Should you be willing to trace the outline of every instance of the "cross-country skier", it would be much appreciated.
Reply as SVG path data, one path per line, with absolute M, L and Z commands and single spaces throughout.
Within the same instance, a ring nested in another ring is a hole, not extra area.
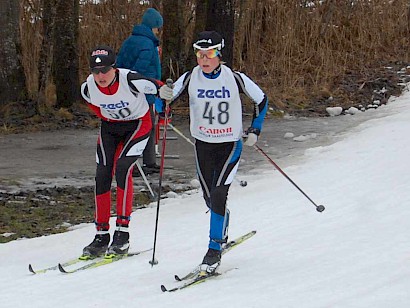
M 229 211 L 226 206 L 228 191 L 238 167 L 243 144 L 253 146 L 256 142 L 261 131 L 268 104 L 268 99 L 262 90 L 244 73 L 233 71 L 222 62 L 222 50 L 224 46 L 224 39 L 220 34 L 214 31 L 206 31 L 200 33 L 197 40 L 193 45 L 198 65 L 194 68 L 180 76 L 171 89 L 165 85 L 161 87 L 160 92 L 172 91 L 173 95 L 172 101 L 177 100 L 186 91 L 189 96 L 190 120 L 190 131 L 195 140 L 196 167 L 206 204 L 210 211 L 210 226 L 208 250 L 200 266 L 201 272 L 213 273 L 220 264 L 222 246 L 227 240 L 227 232 L 229 221 Z M 254 102 L 254 111 L 251 123 L 245 134 L 243 134 L 242 121 L 242 105 L 240 97 L 241 92 L 245 94 Z
M 96 160 L 97 164 L 95 182 L 95 221 L 97 232 L 93 241 L 83 249 L 83 257 L 94 257 L 104 254 L 127 254 L 129 247 L 129 238 L 128 227 L 132 210 L 133 192 L 133 184 L 132 173 L 134 165 L 143 152 L 148 140 L 152 126 L 149 108 L 145 94 L 157 95 L 158 91 L 158 85 L 155 80 L 146 78 L 138 73 L 125 69 L 116 68 L 116 56 L 114 50 L 108 46 L 98 46 L 92 51 L 89 61 L 91 73 L 81 87 L 81 94 L 90 107 L 101 120 L 100 130 L 97 142 Z M 117 185 L 116 208 L 117 212 L 116 227 L 111 244 L 108 248 L 110 241 L 109 224 L 111 204 L 111 186 L 114 175 Z

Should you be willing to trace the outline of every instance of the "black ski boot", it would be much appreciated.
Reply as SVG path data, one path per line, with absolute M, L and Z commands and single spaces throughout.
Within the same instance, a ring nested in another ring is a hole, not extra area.
M 106 233 L 102 234 L 96 234 L 96 235 L 92 243 L 91 243 L 83 249 L 83 254 L 81 258 L 95 258 L 105 254 L 106 250 L 110 241 L 110 235 L 109 233 Z
M 142 167 L 143 170 L 146 175 L 154 174 L 155 173 L 159 173 L 160 171 L 160 166 L 155 163 L 153 164 L 144 164 Z
M 123 255 L 128 253 L 129 247 L 129 234 L 128 232 L 120 231 L 116 230 L 114 233 L 112 242 L 108 249 L 107 254 L 110 255 Z
M 200 275 L 206 275 L 213 274 L 219 266 L 221 262 L 221 251 L 210 248 L 209 248 L 206 254 L 203 259 L 202 263 L 200 266 Z

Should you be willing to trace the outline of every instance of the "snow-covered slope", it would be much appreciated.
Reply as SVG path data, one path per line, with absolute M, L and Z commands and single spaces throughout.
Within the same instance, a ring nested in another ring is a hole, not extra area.
M 316 212 L 313 205 L 268 163 L 258 176 L 244 176 L 248 183 L 246 187 L 232 186 L 229 199 L 231 214 L 230 237 L 235 237 L 251 230 L 258 230 L 256 235 L 224 256 L 220 270 L 236 269 L 203 284 L 174 293 L 162 293 L 159 285 L 174 286 L 173 274 L 184 274 L 198 264 L 207 250 L 208 216 L 200 193 L 163 200 L 161 206 L 156 257 L 160 263 L 152 268 L 148 262 L 152 256 L 151 252 L 98 268 L 68 275 L 55 271 L 40 275 L 29 274 L 27 267 L 30 262 L 37 268 L 50 266 L 79 255 L 83 247 L 91 241 L 95 233 L 93 224 L 80 225 L 68 233 L 27 240 L 20 240 L 0 245 L 0 307 L 7 307 L 248 307 L 296 307 L 300 308 L 335 307 L 384 307 L 406 308 L 410 302 L 410 165 L 409 161 L 410 153 L 410 95 L 406 94 L 374 112 L 386 112 L 386 116 L 366 122 L 347 134 L 343 140 L 332 145 L 308 150 L 302 163 L 286 168 L 285 172 L 316 202 L 327 206 L 323 213 Z M 131 251 L 152 248 L 156 208 L 149 208 L 133 213 L 131 225 Z

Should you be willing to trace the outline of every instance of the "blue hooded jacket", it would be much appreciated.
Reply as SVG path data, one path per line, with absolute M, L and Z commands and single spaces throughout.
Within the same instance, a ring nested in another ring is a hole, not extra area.
M 158 51 L 159 41 L 149 27 L 144 24 L 134 26 L 132 33 L 123 43 L 117 56 L 117 67 L 121 68 L 125 68 L 136 71 L 147 77 L 154 78 L 160 80 L 161 78 L 161 66 Z
M 134 26 L 132 33 L 123 43 L 117 56 L 117 67 L 129 69 L 137 72 L 147 77 L 161 80 L 161 66 L 158 51 L 159 41 L 151 29 L 156 28 L 161 28 L 163 25 L 163 19 L 160 13 L 153 8 L 148 8 L 143 15 L 141 24 Z M 151 95 L 146 95 L 149 104 L 153 104 L 155 101 L 155 96 Z

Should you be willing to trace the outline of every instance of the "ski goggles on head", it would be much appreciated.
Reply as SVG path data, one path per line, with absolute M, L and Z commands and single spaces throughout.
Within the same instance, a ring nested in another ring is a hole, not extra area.
M 105 74 L 111 70 L 112 66 L 104 66 L 100 67 L 97 67 L 91 68 L 91 72 L 94 74 L 98 75 L 100 73 Z
M 212 49 L 206 50 L 196 49 L 195 47 L 194 52 L 197 58 L 204 59 L 202 58 L 207 57 L 208 59 L 212 59 L 220 55 L 220 52 L 216 49 Z

